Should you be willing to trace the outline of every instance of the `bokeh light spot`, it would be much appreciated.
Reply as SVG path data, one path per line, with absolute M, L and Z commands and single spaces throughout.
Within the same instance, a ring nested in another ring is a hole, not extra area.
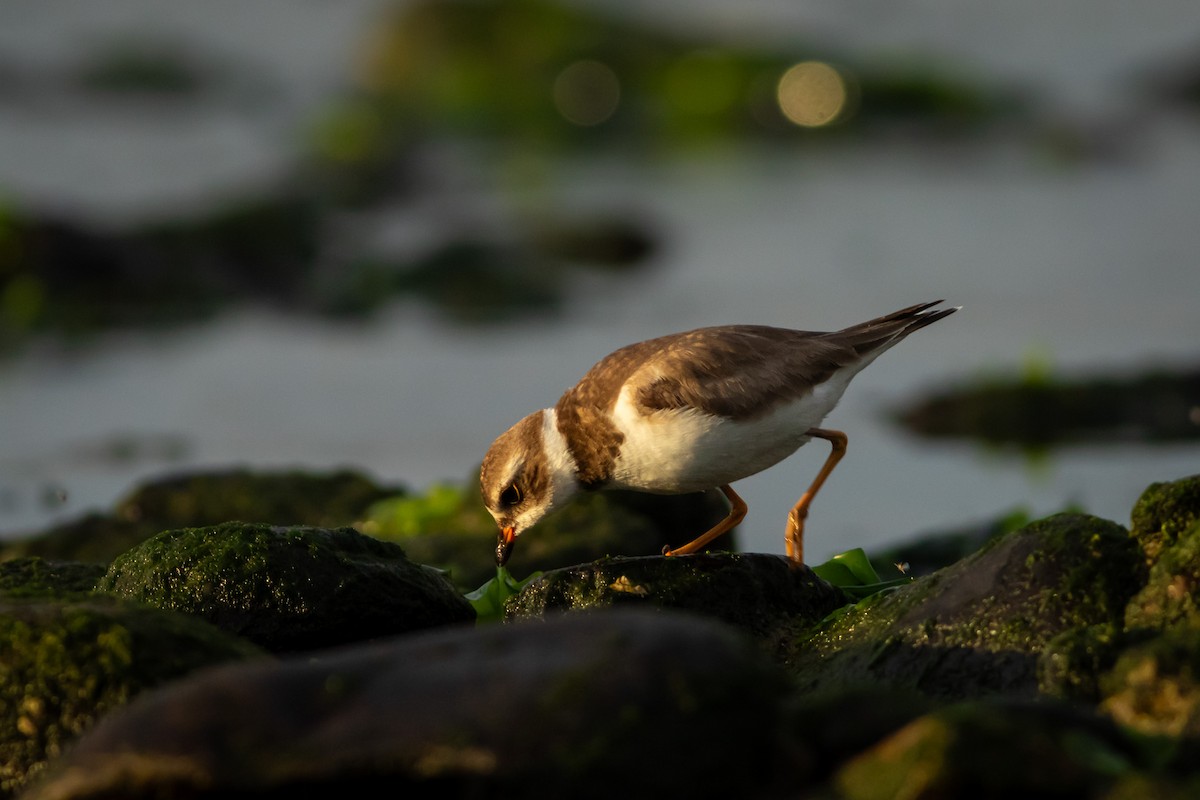
M 609 119 L 616 110 L 620 101 L 620 82 L 613 70 L 602 62 L 591 60 L 580 60 L 569 65 L 560 72 L 553 85 L 553 98 L 556 109 L 567 121 L 580 126 L 595 126 Z
M 809 61 L 796 64 L 787 70 L 778 82 L 777 97 L 780 109 L 789 121 L 804 127 L 818 127 L 830 124 L 839 117 L 847 105 L 848 93 L 846 81 L 837 69 L 824 62 Z

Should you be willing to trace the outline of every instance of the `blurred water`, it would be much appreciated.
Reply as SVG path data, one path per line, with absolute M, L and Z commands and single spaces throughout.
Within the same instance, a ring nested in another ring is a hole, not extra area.
M 493 437 L 526 412 L 550 404 L 597 359 L 621 344 L 670 331 L 726 322 L 752 322 L 818 329 L 838 328 L 922 300 L 946 297 L 964 311 L 915 335 L 860 374 L 827 424 L 848 431 L 851 449 L 814 506 L 808 534 L 811 559 L 1022 506 L 1042 514 L 1072 503 L 1121 521 L 1144 484 L 1200 471 L 1197 447 L 1076 447 L 1032 468 L 1019 457 L 908 439 L 882 421 L 882 409 L 929 387 L 1043 354 L 1067 372 L 1189 361 L 1197 358 L 1200 228 L 1195 223 L 1195 187 L 1200 185 L 1200 123 L 1162 113 L 1127 124 L 1135 107 L 1118 78 L 1200 31 L 1190 4 L 1154 2 L 1130 19 L 1110 7 L 1034 8 L 997 28 L 982 24 L 1002 12 L 929 2 L 912 11 L 919 21 L 949 17 L 960 41 L 942 40 L 916 22 L 890 27 L 875 4 L 805 6 L 840 43 L 965 49 L 982 71 L 1010 76 L 1036 61 L 1048 96 L 1071 94 L 1070 113 L 1121 116 L 1123 158 L 1064 166 L 1021 144 L 884 143 L 718 157 L 704 152 L 649 164 L 610 157 L 563 164 L 538 191 L 570 208 L 638 210 L 663 232 L 666 244 L 652 271 L 624 280 L 585 275 L 562 317 L 485 329 L 448 327 L 419 307 L 400 306 L 368 329 L 349 329 L 258 313 L 235 313 L 209 327 L 155 337 L 120 335 L 73 354 L 42 347 L 0 367 L 0 536 L 111 502 L 137 480 L 175 468 L 236 463 L 322 467 L 352 465 L 413 486 L 469 474 Z M 105 219 L 140 214 L 169 200 L 176 209 L 286 171 L 290 150 L 281 144 L 337 86 L 377 3 L 220 5 L 216 12 L 154 10 L 148 2 L 107 3 L 110 13 L 67 13 L 78 4 L 10 2 L 0 32 L 0 62 L 52 79 L 82 39 L 143 24 L 251 63 L 275 100 L 246 111 L 239 88 L 213 99 L 203 125 L 150 119 L 32 97 L 9 98 L 0 126 L 0 186 L 23 201 Z M 751 549 L 780 552 L 784 515 L 826 455 L 819 443 L 738 487 L 751 506 L 744 543 Z M 802 24 L 794 5 L 762 3 L 744 19 Z M 66 119 L 99 122 L 95 138 Z

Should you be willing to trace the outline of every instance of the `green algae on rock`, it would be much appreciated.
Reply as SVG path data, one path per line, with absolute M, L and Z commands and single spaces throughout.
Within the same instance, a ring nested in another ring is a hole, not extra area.
M 816 576 L 808 567 L 796 567 L 782 555 L 706 553 L 671 557 L 658 556 L 609 558 L 545 573 L 507 602 L 506 614 L 509 618 L 539 616 L 558 610 L 578 611 L 616 606 L 655 607 L 694 612 L 719 619 L 770 643 L 773 650 L 780 642 L 799 633 L 850 601 L 845 593 Z
M 1162 550 L 1150 568 L 1146 584 L 1131 600 L 1126 610 L 1125 623 L 1128 629 L 1160 629 L 1173 626 L 1181 626 L 1200 632 L 1200 520 L 1181 534 L 1174 544 Z
M 1122 649 L 1129 645 L 1129 638 L 1117 623 L 1108 622 L 1068 629 L 1048 640 L 1038 657 L 1036 663 L 1038 691 L 1041 696 L 1092 703 L 1100 699 L 1100 678 L 1115 662 Z
M 1192 476 L 1177 481 L 1150 485 L 1133 508 L 1133 534 L 1144 550 L 1149 568 L 1145 583 L 1128 603 L 1124 617 L 1125 629 L 1136 652 L 1121 656 L 1125 666 L 1116 667 L 1118 672 L 1131 674 L 1128 661 L 1137 658 L 1157 675 L 1158 654 L 1178 651 L 1180 639 L 1194 639 L 1200 631 L 1200 476 Z M 1146 642 L 1156 635 L 1167 637 L 1167 642 Z M 1164 708 L 1163 712 L 1168 715 L 1174 712 Z
M 218 526 L 165 531 L 116 559 L 96 590 L 128 597 L 154 606 L 192 613 L 275 652 L 313 649 L 474 619 L 472 608 L 438 571 L 410 561 L 398 545 L 373 539 L 348 528 L 277 527 L 264 524 L 226 523 Z
M 0 638 L 6 650 L 0 661 L 0 797 L 10 797 L 97 719 L 143 691 L 204 666 L 261 655 L 259 649 L 196 618 L 105 597 L 60 602 L 41 599 L 1 597 L 0 602 Z
M 1124 649 L 1110 670 L 1099 678 L 1102 697 L 1100 709 L 1118 722 L 1147 734 L 1176 738 L 1185 737 L 1200 742 L 1200 639 L 1194 630 L 1173 629 Z
M 1132 513 L 1132 533 L 1139 540 L 1149 562 L 1153 562 L 1164 549 L 1174 544 L 1184 532 L 1192 528 L 1200 517 L 1200 474 L 1173 481 L 1156 483 L 1149 485 L 1135 504 Z
M 1200 475 L 1172 482 L 1151 484 L 1133 509 L 1133 537 L 1144 553 L 1141 585 L 1127 603 L 1123 616 L 1113 622 L 1067 631 L 1048 643 L 1039 660 L 1039 687 L 1043 694 L 1092 703 L 1113 719 L 1147 735 L 1200 742 L 1200 516 Z
M 1144 568 L 1138 545 L 1120 525 L 1086 515 L 1060 514 L 1032 524 L 992 542 L 973 556 L 894 592 L 870 598 L 798 640 L 793 647 L 792 666 L 802 685 L 813 689 L 872 683 L 914 689 L 936 697 L 959 698 L 996 694 L 1029 699 L 1037 694 L 1036 660 L 1043 649 L 1054 637 L 1070 629 L 1122 621 L 1126 603 L 1141 584 Z
M 101 565 L 77 562 L 48 561 L 37 557 L 25 557 L 0 562 L 0 595 L 9 598 L 39 596 L 61 597 L 68 596 L 89 596 L 97 582 L 105 573 L 105 568 Z

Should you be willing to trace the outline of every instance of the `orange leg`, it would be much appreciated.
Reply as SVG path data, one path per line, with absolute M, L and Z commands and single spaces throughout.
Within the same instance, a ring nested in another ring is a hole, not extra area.
M 748 506 L 740 496 L 734 491 L 729 484 L 718 487 L 731 503 L 731 508 L 728 515 L 715 526 L 694 540 L 680 547 L 673 550 L 664 547 L 663 554 L 669 556 L 694 553 L 700 550 L 712 541 L 733 528 L 743 520 L 748 510 Z
M 785 541 L 787 554 L 794 564 L 803 564 L 803 539 L 804 525 L 810 504 L 828 476 L 846 452 L 848 437 L 841 431 L 813 428 L 806 432 L 811 436 L 829 441 L 832 446 L 832 450 L 825 463 L 808 489 L 789 513 Z

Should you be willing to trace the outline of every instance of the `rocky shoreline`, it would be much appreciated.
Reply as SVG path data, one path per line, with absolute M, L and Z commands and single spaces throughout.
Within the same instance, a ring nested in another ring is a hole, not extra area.
M 409 548 L 349 529 L 385 493 L 342 476 L 304 476 L 309 511 L 322 484 L 357 498 L 318 526 L 272 504 L 273 522 L 173 524 L 110 557 L 69 558 L 88 537 L 61 531 L 9 548 L 0 564 L 0 621 L 12 646 L 1 668 L 0 796 L 37 798 L 266 797 L 327 794 L 522 797 L 604 794 L 836 798 L 1061 796 L 1095 798 L 1195 796 L 1200 789 L 1200 475 L 1150 486 L 1132 510 L 1130 528 L 1085 514 L 1058 514 L 992 538 L 966 558 L 858 602 L 814 573 L 775 556 L 721 552 L 670 559 L 639 552 L 671 514 L 617 504 L 587 511 L 636 531 L 635 557 L 587 556 L 533 580 L 505 605 L 505 624 L 476 624 L 453 573 L 411 561 Z M 489 558 L 487 530 L 459 534 Z M 218 514 L 221 491 L 189 510 Z M 580 545 L 563 532 L 564 552 L 577 556 Z M 265 486 L 278 477 L 242 475 Z M 211 489 L 219 475 L 191 482 Z

